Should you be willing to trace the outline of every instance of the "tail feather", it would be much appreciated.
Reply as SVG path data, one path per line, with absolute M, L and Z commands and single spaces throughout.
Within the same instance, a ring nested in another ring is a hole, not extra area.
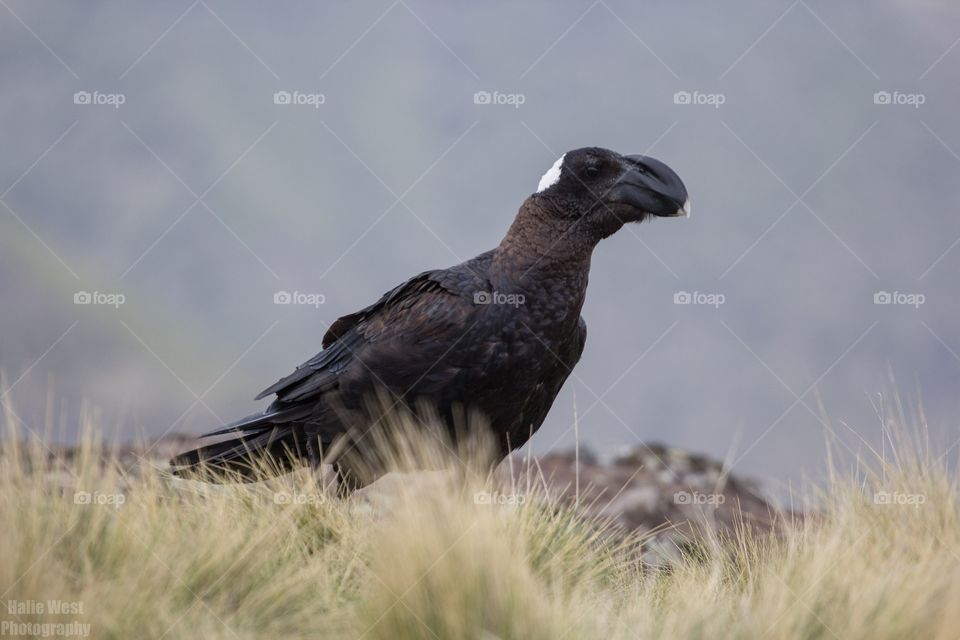
M 298 406 L 282 408 L 272 406 L 265 411 L 247 416 L 220 429 L 205 433 L 200 437 L 210 437 L 244 431 L 257 431 L 272 428 L 280 424 L 297 421 L 305 418 L 310 415 L 312 408 L 308 406 Z
M 257 479 L 266 458 L 285 472 L 303 465 L 305 456 L 296 437 L 293 429 L 288 426 L 275 427 L 271 425 L 249 431 L 231 439 L 203 446 L 177 455 L 170 462 L 174 474 L 183 477 L 203 470 L 222 471 L 239 474 L 242 478 L 252 481 Z

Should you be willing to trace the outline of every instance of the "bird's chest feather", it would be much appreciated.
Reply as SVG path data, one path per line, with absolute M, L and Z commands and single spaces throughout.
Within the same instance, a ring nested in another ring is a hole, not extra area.
M 550 383 L 575 363 L 568 362 L 572 348 L 578 340 L 579 313 L 558 306 L 542 305 L 525 309 L 501 310 L 492 314 L 488 321 L 488 337 L 475 384 L 479 387 L 497 391 L 504 401 L 522 402 L 534 390 Z

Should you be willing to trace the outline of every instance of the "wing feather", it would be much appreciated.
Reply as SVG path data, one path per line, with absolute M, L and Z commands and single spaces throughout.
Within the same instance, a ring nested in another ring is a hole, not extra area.
M 472 303 L 466 295 L 471 290 L 464 278 L 450 280 L 449 269 L 423 272 L 384 294 L 378 301 L 361 310 L 337 319 L 329 328 L 322 340 L 322 350 L 309 360 L 298 366 L 296 370 L 258 394 L 257 400 L 276 393 L 279 404 L 305 402 L 337 386 L 340 376 L 364 356 L 358 352 L 364 352 L 377 342 L 399 337 L 409 345 L 437 339 L 472 311 Z

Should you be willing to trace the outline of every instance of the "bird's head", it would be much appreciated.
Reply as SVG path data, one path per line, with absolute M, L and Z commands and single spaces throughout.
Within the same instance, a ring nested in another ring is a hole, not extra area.
M 537 192 L 530 197 L 541 203 L 554 215 L 595 228 L 604 236 L 611 234 L 628 222 L 639 222 L 651 216 L 664 217 L 689 216 L 690 208 L 686 187 L 676 173 L 664 163 L 648 156 L 638 155 L 622 155 L 604 148 L 589 147 L 569 151 L 559 158 L 540 180 Z

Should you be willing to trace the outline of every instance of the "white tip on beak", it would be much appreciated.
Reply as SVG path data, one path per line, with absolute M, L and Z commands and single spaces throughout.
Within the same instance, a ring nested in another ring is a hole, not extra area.
M 689 218 L 691 214 L 691 207 L 689 199 L 687 200 L 686 200 L 682 208 L 682 211 L 684 215 L 684 217 Z

